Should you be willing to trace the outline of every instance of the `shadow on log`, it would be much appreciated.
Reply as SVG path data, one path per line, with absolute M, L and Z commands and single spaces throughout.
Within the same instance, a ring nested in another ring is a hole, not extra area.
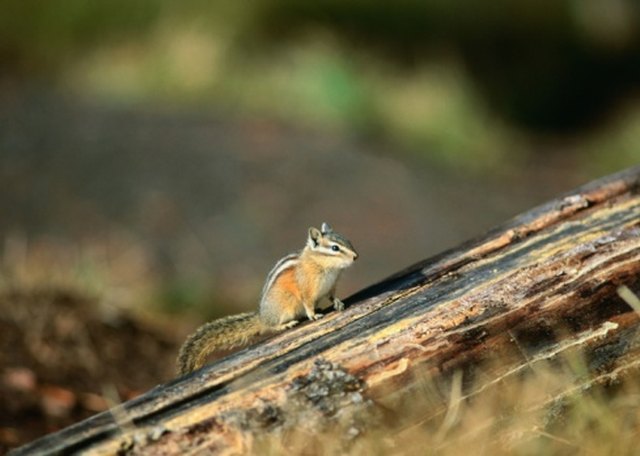
M 640 166 L 592 183 L 522 215 L 479 238 L 409 268 L 349 298 L 345 312 L 332 312 L 320 321 L 307 323 L 210 364 L 195 373 L 158 387 L 127 403 L 18 449 L 14 454 L 90 451 L 95 454 L 233 454 L 255 452 L 259 439 L 269 431 L 283 446 L 292 430 L 306 434 L 312 446 L 314 432 L 336 426 L 335 441 L 351 442 L 370 429 L 403 418 L 405 427 L 424 422 L 448 423 L 453 403 L 480 396 L 541 364 L 578 352 L 587 370 L 568 387 L 554 391 L 530 407 L 543 407 L 588 387 L 637 372 L 640 362 L 639 342 L 635 337 L 640 317 L 618 296 L 617 289 L 624 285 L 637 293 L 640 289 Z M 392 405 L 406 404 L 419 389 L 429 388 L 436 392 L 421 407 L 419 413 L 401 415 Z

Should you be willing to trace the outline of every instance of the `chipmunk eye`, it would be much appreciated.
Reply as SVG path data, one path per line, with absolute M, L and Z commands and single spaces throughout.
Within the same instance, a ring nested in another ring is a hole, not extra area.
M 338 252 L 340 250 L 339 246 L 335 245 L 332 245 L 331 248 L 333 251 Z

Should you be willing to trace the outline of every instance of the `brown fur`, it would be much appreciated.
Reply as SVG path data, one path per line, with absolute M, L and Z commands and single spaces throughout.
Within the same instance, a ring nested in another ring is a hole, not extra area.
M 351 265 L 358 256 L 350 242 L 323 224 L 323 232 L 311 227 L 306 247 L 300 253 L 288 256 L 279 261 L 268 276 L 262 296 L 258 313 L 248 313 L 222 318 L 205 324 L 189 337 L 182 347 L 178 359 L 178 373 L 184 374 L 201 367 L 209 354 L 222 349 L 226 350 L 247 343 L 259 334 L 271 331 L 280 331 L 294 326 L 305 316 L 312 321 L 323 317 L 315 310 L 333 305 L 335 309 L 342 310 L 343 303 L 335 297 L 336 284 L 342 270 Z M 333 245 L 338 251 L 331 250 Z

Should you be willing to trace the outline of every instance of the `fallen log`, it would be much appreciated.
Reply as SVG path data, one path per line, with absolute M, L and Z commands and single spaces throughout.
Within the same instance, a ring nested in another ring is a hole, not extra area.
M 581 373 L 570 386 L 555 389 L 530 407 L 542 407 L 592 385 L 633 374 L 640 368 L 639 315 L 617 293 L 623 285 L 637 294 L 640 290 L 640 166 L 591 183 L 526 213 L 476 239 L 413 266 L 348 298 L 344 312 L 331 312 L 319 321 L 309 322 L 219 360 L 187 376 L 158 387 L 129 402 L 15 450 L 14 454 L 51 454 L 87 451 L 93 454 L 238 454 L 255 452 L 266 432 L 271 433 L 270 445 L 282 448 L 290 443 L 292 433 L 305 434 L 308 446 L 316 443 L 315 435 L 332 428 L 335 442 L 353 442 L 369 430 L 402 419 L 404 428 L 432 421 L 446 429 L 456 402 L 480 396 L 542 363 L 579 353 L 588 375 Z M 402 413 L 419 389 L 429 388 L 436 392 L 413 413 Z

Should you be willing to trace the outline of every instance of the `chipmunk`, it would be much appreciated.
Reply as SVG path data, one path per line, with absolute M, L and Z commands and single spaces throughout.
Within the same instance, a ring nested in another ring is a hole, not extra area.
M 337 310 L 344 310 L 344 304 L 335 295 L 336 284 L 343 269 L 348 268 L 359 256 L 348 240 L 334 231 L 327 223 L 323 223 L 320 230 L 313 227 L 309 229 L 306 245 L 301 251 L 286 256 L 277 262 L 268 275 L 263 288 L 258 312 L 248 312 L 226 317 L 206 323 L 189 336 L 181 348 L 177 359 L 178 373 L 182 375 L 193 371 L 203 366 L 208 355 L 219 350 L 227 350 L 247 343 L 258 335 L 285 330 L 298 324 L 301 318 L 305 316 L 310 320 L 316 320 L 324 316 L 315 309 L 323 309 L 331 305 Z

